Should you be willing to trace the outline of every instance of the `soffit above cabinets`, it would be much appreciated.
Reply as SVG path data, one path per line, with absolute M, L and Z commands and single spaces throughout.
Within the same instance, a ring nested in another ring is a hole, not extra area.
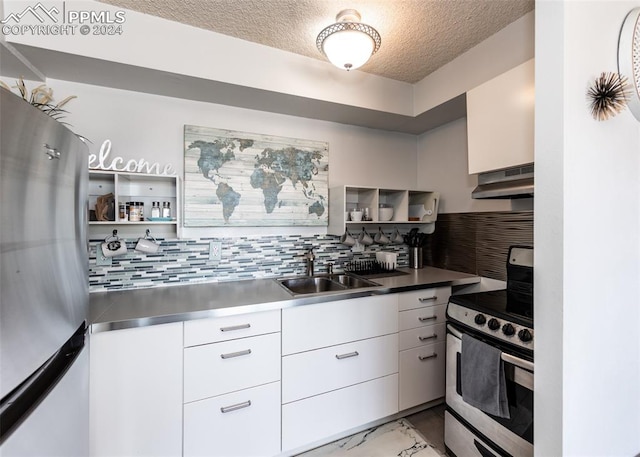
M 183 75 L 55 51 L 19 44 L 13 44 L 16 50 L 39 69 L 44 69 L 47 78 L 64 80 L 119 89 L 205 102 L 346 124 L 376 129 L 417 135 L 462 117 L 466 116 L 466 97 L 464 93 L 417 116 L 410 116 L 309 98 Z M 3 76 L 18 77 L 24 74 L 25 64 L 16 65 L 13 74 L 5 70 L 3 61 Z

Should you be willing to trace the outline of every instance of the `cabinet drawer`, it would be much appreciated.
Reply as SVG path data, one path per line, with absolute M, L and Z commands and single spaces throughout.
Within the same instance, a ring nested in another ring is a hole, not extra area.
M 399 375 L 400 379 L 399 394 L 399 409 L 402 410 L 434 400 L 445 396 L 445 382 L 446 342 L 439 343 L 422 347 L 401 351 L 399 357 Z
M 282 406 L 282 443 L 283 451 L 290 450 L 306 445 L 378 419 L 394 414 L 398 411 L 398 374 L 388 376 L 291 403 Z
M 188 321 L 184 323 L 184 343 L 185 347 L 217 342 L 280 331 L 280 310 L 271 311 L 230 316 L 217 318 Z
M 221 396 L 184 405 L 184 456 L 223 456 L 228 457 L 243 456 L 272 456 L 280 453 L 280 422 L 281 418 L 280 391 L 280 382 L 273 383 Z
M 446 341 L 446 323 L 431 325 L 423 327 L 420 327 L 399 332 L 399 350 L 402 351 L 408 349 L 424 346 L 444 341 Z
M 438 288 L 422 289 L 398 294 L 398 303 L 400 311 L 435 305 L 446 304 L 451 294 L 451 287 L 440 287 Z
M 394 294 L 379 296 L 375 296 L 295 307 L 282 310 L 282 349 L 283 355 L 291 354 L 379 336 L 398 332 L 397 296 Z
M 283 357 L 282 366 L 283 403 L 286 403 L 391 374 L 398 372 L 398 339 L 397 334 L 384 336 L 330 347 Z
M 399 312 L 399 331 L 430 325 L 445 323 L 446 305 L 431 306 Z
M 194 347 L 184 349 L 184 401 L 189 402 L 279 380 L 281 359 L 280 352 L 280 333 L 265 335 Z

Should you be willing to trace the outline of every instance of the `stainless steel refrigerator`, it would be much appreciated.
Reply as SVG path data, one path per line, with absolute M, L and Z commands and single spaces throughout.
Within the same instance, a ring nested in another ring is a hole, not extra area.
M 0 276 L 0 456 L 45 456 L 88 456 L 88 349 L 85 341 L 88 310 L 88 270 L 86 228 L 87 147 L 66 127 L 7 90 L 0 87 Z

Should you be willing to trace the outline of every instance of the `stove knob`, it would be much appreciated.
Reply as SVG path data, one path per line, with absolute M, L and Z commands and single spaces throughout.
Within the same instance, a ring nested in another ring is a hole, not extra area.
M 490 330 L 497 330 L 500 328 L 500 324 L 498 320 L 494 318 L 491 318 L 488 322 L 488 324 L 487 324 Z
M 518 332 L 518 336 L 521 341 L 524 342 L 528 342 L 532 340 L 533 339 L 533 335 L 531 333 L 528 329 L 523 329 Z
M 513 336 L 515 333 L 515 329 L 512 324 L 506 323 L 502 328 L 503 334 L 506 336 Z
M 476 324 L 481 326 L 485 324 L 486 322 L 486 317 L 482 314 L 477 314 L 474 319 L 474 320 Z

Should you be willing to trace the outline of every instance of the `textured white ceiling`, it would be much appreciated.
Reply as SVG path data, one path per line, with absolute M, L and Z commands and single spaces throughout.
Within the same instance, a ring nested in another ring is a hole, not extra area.
M 99 0 L 105 3 L 141 12 L 257 43 L 318 59 L 325 59 L 315 46 L 316 37 L 323 28 L 335 22 L 335 15 L 343 9 L 352 8 L 359 10 L 363 22 L 377 29 L 383 39 L 381 49 L 359 70 L 401 81 L 415 83 L 530 11 L 534 8 L 534 0 Z

